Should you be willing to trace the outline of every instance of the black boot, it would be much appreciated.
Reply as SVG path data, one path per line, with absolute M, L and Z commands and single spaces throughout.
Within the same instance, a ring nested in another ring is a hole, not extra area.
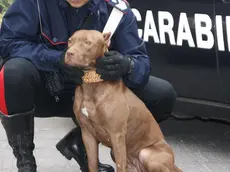
M 81 131 L 80 127 L 76 127 L 78 128 L 75 128 L 71 131 L 61 140 L 57 143 L 56 147 L 61 153 L 64 156 L 69 160 L 70 160 L 73 158 L 77 161 L 79 165 L 82 172 L 88 172 L 88 164 L 86 152 L 84 145 L 82 140 Z M 114 168 L 112 166 L 105 164 L 103 164 L 99 162 L 99 172 L 114 172 Z
M 12 147 L 14 156 L 15 156 L 17 160 L 17 164 L 18 172 L 36 172 L 36 168 L 37 168 L 35 159 L 33 155 L 33 151 L 35 146 L 33 142 L 34 134 L 34 120 L 33 111 L 32 111 L 25 113 L 21 114 L 17 114 L 8 116 L 1 114 L 1 122 L 6 132 L 7 137 L 9 145 Z

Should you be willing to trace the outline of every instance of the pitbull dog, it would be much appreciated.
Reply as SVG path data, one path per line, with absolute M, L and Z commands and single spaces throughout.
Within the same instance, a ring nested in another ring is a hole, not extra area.
M 88 162 L 89 172 L 98 172 L 98 144 L 101 143 L 113 150 L 117 172 L 181 172 L 180 168 L 177 168 L 174 162 L 174 154 L 172 149 L 166 142 L 161 130 L 159 126 L 150 112 L 145 105 L 129 88 L 125 86 L 122 80 L 114 81 L 103 81 L 99 78 L 91 82 L 89 78 L 80 86 L 75 89 L 74 112 L 82 130 L 82 135 L 87 154 Z M 110 33 L 103 34 L 100 32 L 93 30 L 81 30 L 76 32 L 70 37 L 65 58 L 65 62 L 71 66 L 77 66 L 86 71 L 95 71 L 95 67 L 96 59 L 103 56 L 110 43 Z M 97 77 L 96 72 L 93 77 Z

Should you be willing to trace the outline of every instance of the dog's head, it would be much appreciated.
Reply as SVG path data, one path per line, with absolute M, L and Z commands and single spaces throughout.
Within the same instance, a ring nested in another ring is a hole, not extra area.
M 74 66 L 78 67 L 82 69 L 94 69 L 95 67 L 96 59 L 103 56 L 104 54 L 107 50 L 109 46 L 110 42 L 110 33 L 106 33 L 104 34 L 98 31 L 94 30 L 81 30 L 77 31 L 69 38 L 68 43 L 68 49 L 65 55 L 65 63 L 70 66 Z

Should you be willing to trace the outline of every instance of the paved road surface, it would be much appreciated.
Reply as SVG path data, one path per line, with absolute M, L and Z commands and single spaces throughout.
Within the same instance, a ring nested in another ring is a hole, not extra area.
M 202 122 L 197 120 L 187 121 L 178 121 L 173 119 L 169 119 L 161 124 L 162 129 L 169 143 L 174 149 L 176 156 L 176 164 L 185 172 L 230 172 L 230 125 L 227 125 L 210 122 Z M 69 119 L 58 118 L 40 119 L 36 118 L 35 125 L 36 125 L 35 132 L 35 137 L 36 147 L 35 154 L 38 165 L 38 172 L 80 172 L 78 165 L 76 164 L 74 160 L 68 161 L 56 150 L 55 145 L 70 129 L 74 127 L 73 122 Z M 7 143 L 4 131 L 0 125 L 0 172 L 17 172 L 15 165 L 15 160 Z M 109 156 L 109 149 L 101 145 L 100 150 L 100 158 L 102 162 L 113 164 Z

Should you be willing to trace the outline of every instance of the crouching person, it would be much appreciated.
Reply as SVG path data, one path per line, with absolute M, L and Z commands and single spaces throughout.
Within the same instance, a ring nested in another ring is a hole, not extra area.
M 35 147 L 34 140 L 34 117 L 51 117 L 55 116 L 66 117 L 74 117 L 73 108 L 73 101 L 74 91 L 77 86 L 82 83 L 83 72 L 77 68 L 70 68 L 64 64 L 63 58 L 67 47 L 67 41 L 71 34 L 77 29 L 77 24 L 79 21 L 65 27 L 64 22 L 60 25 L 65 14 L 60 15 L 56 10 L 57 9 L 69 14 L 68 23 L 73 18 L 67 8 L 71 8 L 65 0 L 49 1 L 50 3 L 44 0 L 37 1 L 33 0 L 27 1 L 15 0 L 4 16 L 0 32 L 0 55 L 4 62 L 1 66 L 0 77 L 0 114 L 1 122 L 5 130 L 10 145 L 17 160 L 17 167 L 19 172 L 36 172 L 37 168 L 36 161 L 33 152 Z M 77 127 L 71 131 L 56 145 L 58 150 L 68 159 L 74 158 L 78 163 L 83 172 L 88 172 L 88 164 L 85 149 L 82 140 L 80 127 Z M 115 170 L 110 166 L 105 164 L 99 163 L 99 171 L 104 172 L 112 172 Z M 48 38 L 52 32 L 60 42 Z M 58 22 L 58 27 L 53 27 L 54 22 Z M 53 98 L 58 93 L 59 100 Z M 45 33 L 42 32 L 41 27 L 44 26 Z M 62 4 L 66 5 L 65 9 L 62 8 Z M 57 28 L 67 29 L 63 31 Z M 52 17 L 48 18 L 49 12 Z M 59 84 L 59 87 L 52 87 Z M 42 16 L 42 21 L 38 19 Z M 50 29 L 47 30 L 47 24 Z M 41 3 L 38 6 L 37 2 Z M 50 24 L 48 21 L 52 21 Z M 57 82 L 57 84 L 52 83 Z

